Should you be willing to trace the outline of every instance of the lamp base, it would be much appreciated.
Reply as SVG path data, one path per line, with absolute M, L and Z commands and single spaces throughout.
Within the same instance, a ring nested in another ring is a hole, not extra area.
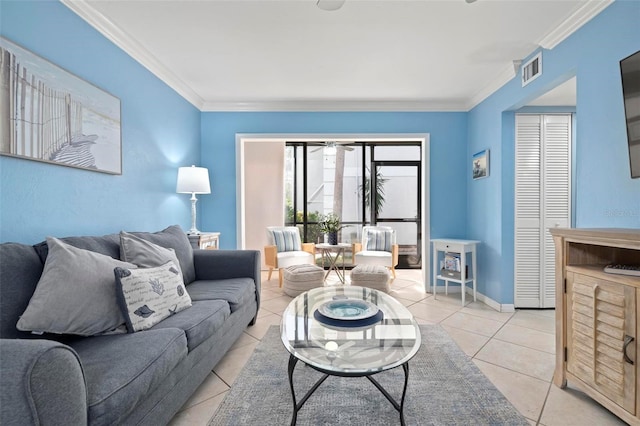
M 191 216 L 192 220 L 191 227 L 187 234 L 190 235 L 199 235 L 200 231 L 196 228 L 196 207 L 197 199 L 195 193 L 192 193 L 192 196 L 190 200 L 191 202 Z

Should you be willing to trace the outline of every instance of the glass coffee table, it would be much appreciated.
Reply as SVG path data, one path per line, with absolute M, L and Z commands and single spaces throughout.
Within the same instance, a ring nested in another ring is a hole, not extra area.
M 317 288 L 301 294 L 291 301 L 283 314 L 280 330 L 282 342 L 289 353 L 288 374 L 294 406 L 291 424 L 295 425 L 298 412 L 313 393 L 329 376 L 356 377 L 365 377 L 378 388 L 400 414 L 401 425 L 405 425 L 403 409 L 409 374 L 409 361 L 417 352 L 422 341 L 418 325 L 410 312 L 399 302 L 387 294 L 365 287 L 347 286 Z M 298 402 L 293 385 L 293 373 L 298 360 L 324 374 Z M 371 376 L 400 366 L 403 368 L 405 378 L 400 404 Z M 359 312 L 350 312 L 351 306 L 358 308 L 367 307 Z

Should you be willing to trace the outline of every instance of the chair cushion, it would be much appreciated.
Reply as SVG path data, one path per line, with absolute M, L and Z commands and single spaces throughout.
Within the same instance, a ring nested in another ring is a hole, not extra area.
M 368 230 L 366 234 L 364 247 L 366 251 L 386 251 L 390 252 L 393 241 L 393 231 L 389 230 Z
M 85 374 L 90 419 L 92 424 L 103 425 L 119 424 L 139 404 L 164 381 L 166 377 L 187 355 L 187 343 L 184 331 L 174 328 L 167 328 L 136 333 L 82 338 L 68 344 L 78 353 Z
M 378 265 L 392 267 L 392 256 L 390 252 L 384 251 L 362 251 L 355 254 L 354 259 L 354 263 L 357 265 L 365 264 L 368 265 Z
M 277 253 L 277 263 L 279 268 L 286 268 L 294 265 L 307 264 L 314 264 L 314 257 L 311 253 L 303 251 L 288 251 L 288 252 Z
M 167 328 L 177 328 L 184 331 L 186 335 L 189 353 L 216 332 L 230 315 L 230 308 L 228 303 L 223 300 L 204 300 L 202 301 L 193 302 L 191 307 L 187 310 L 179 312 L 167 318 L 150 329 L 153 330 Z
M 231 312 L 234 312 L 248 302 L 256 299 L 255 286 L 253 279 L 249 278 L 230 278 L 232 279 L 212 280 L 203 280 L 195 281 L 186 287 L 191 297 L 192 301 L 209 300 L 221 300 L 226 301 L 229 305 Z
M 296 228 L 285 228 L 281 229 L 271 229 L 270 231 L 272 234 L 278 252 L 301 251 L 301 243 L 299 234 L 299 230 Z

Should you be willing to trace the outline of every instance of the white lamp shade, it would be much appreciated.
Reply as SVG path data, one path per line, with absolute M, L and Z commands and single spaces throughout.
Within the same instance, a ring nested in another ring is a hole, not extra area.
M 184 193 L 207 194 L 211 193 L 208 170 L 207 168 L 191 166 L 192 167 L 180 167 L 178 171 L 177 185 L 176 192 L 179 193 Z

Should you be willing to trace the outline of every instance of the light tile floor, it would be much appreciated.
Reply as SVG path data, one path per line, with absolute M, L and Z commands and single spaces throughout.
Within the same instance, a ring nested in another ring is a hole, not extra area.
M 555 323 L 553 310 L 519 310 L 514 313 L 500 313 L 482 303 L 467 300 L 466 306 L 461 306 L 460 294 L 439 295 L 435 300 L 432 294 L 424 294 L 420 270 L 399 270 L 397 279 L 393 282 L 391 294 L 407 307 L 421 324 L 440 323 L 460 347 L 507 398 L 529 421 L 531 425 L 596 425 L 600 426 L 625 424 L 607 410 L 575 388 L 560 389 L 551 383 L 555 363 L 554 332 Z M 206 425 L 224 398 L 239 373 L 270 325 L 279 325 L 282 313 L 292 298 L 286 296 L 278 286 L 277 274 L 268 282 L 266 272 L 262 274 L 262 301 L 257 323 L 248 328 L 172 421 L 170 426 L 195 425 Z

